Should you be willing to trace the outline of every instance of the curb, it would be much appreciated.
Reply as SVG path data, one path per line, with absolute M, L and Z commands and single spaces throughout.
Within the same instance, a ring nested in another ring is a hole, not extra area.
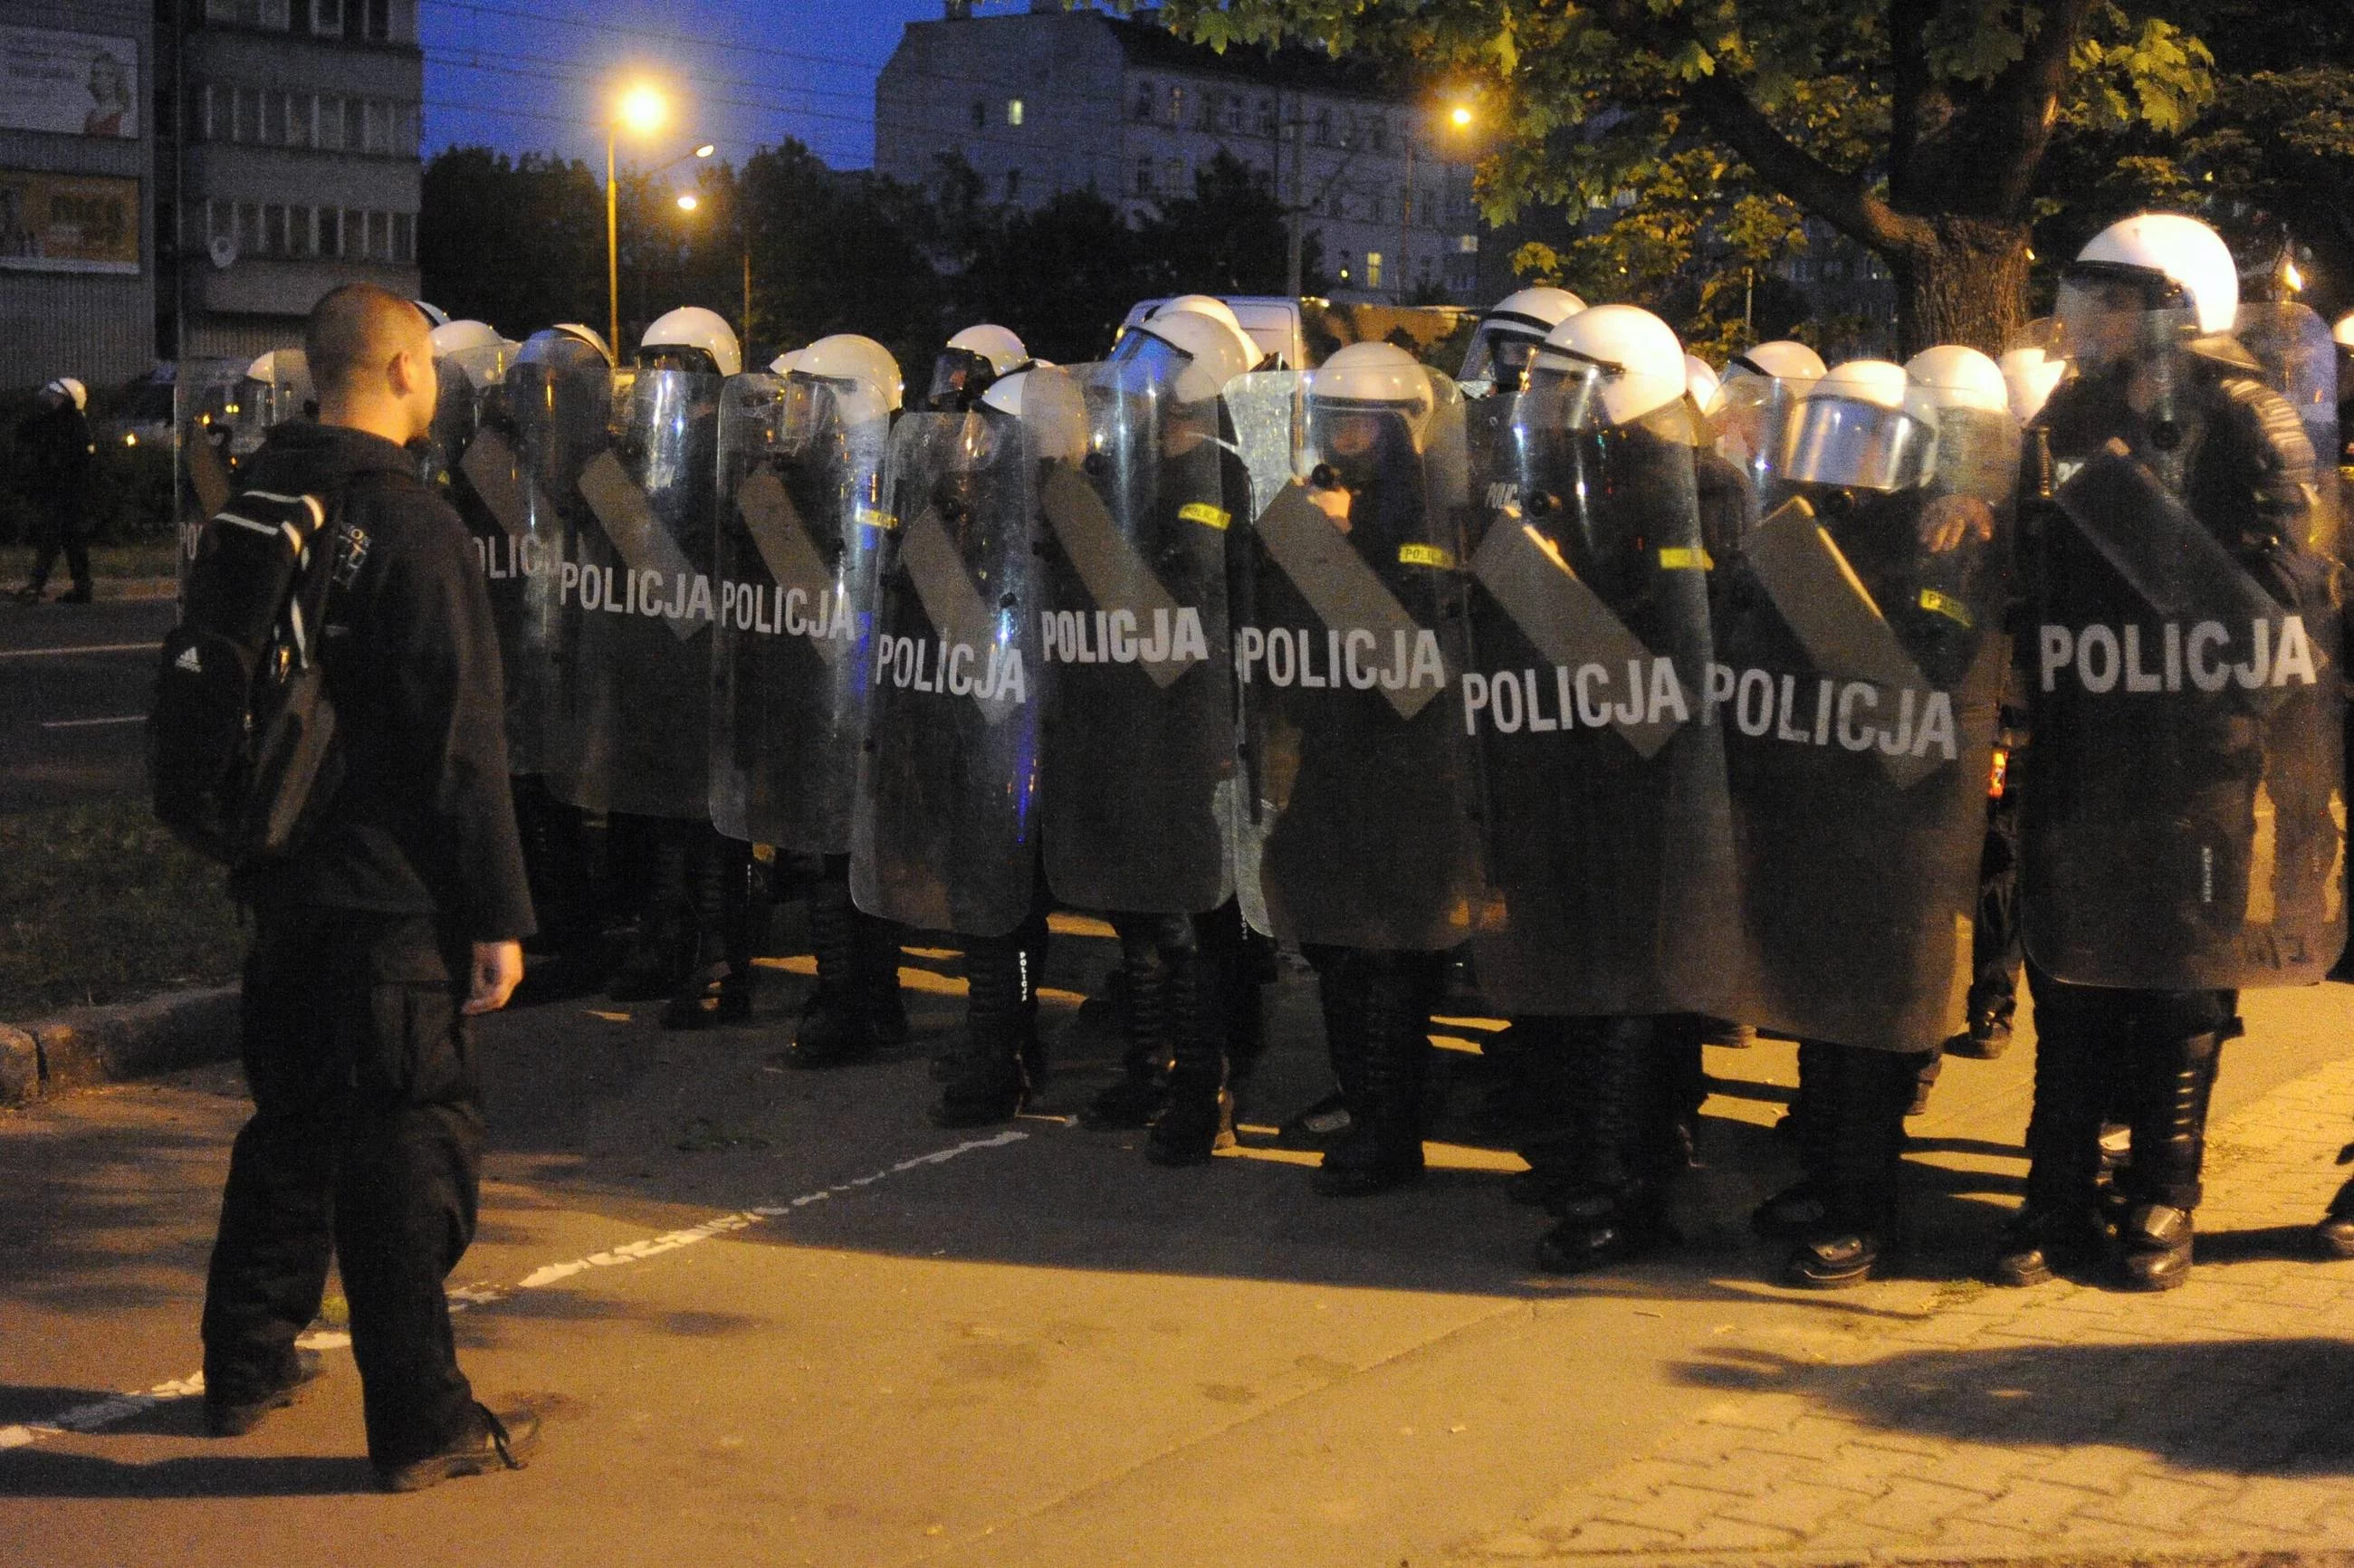
M 0 1107 L 16 1107 L 47 1096 L 232 1058 L 237 1054 L 239 988 L 234 985 L 172 993 L 136 1002 L 69 1010 L 45 1020 L 16 1025 L 0 1024 Z

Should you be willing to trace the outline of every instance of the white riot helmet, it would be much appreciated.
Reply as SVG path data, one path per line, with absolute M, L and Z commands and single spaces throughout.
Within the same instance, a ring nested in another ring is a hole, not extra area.
M 2033 421 L 2064 374 L 2065 362 L 2050 357 L 2041 346 L 2023 346 L 2006 351 L 1997 362 L 2007 387 L 2011 413 L 2023 425 Z
M 590 326 L 575 323 L 557 323 L 548 330 L 576 338 L 594 348 L 610 364 L 614 363 L 613 351 L 601 334 Z
M 1221 321 L 1239 334 L 1247 336 L 1236 314 L 1225 301 L 1206 294 L 1190 293 L 1176 296 L 1153 308 L 1147 320 L 1175 312 L 1191 312 L 1209 316 Z
M 831 334 L 780 360 L 790 359 L 788 374 L 852 387 L 885 413 L 897 410 L 902 405 L 902 377 L 896 361 L 883 345 L 872 339 L 856 334 Z
M 1336 404 L 1345 403 L 1405 409 L 1419 417 L 1430 411 L 1436 401 L 1428 372 L 1404 349 L 1385 342 L 1363 342 L 1344 346 L 1328 358 L 1315 373 L 1310 396 L 1316 400 Z
M 487 323 L 473 319 L 449 323 L 432 330 L 429 339 L 435 360 L 454 364 L 476 389 L 499 382 L 514 347 Z
M 779 376 L 789 375 L 796 368 L 805 349 L 795 349 L 779 354 L 770 363 L 769 368 L 769 372 Z
M 1713 400 L 1721 380 L 1717 372 L 1698 355 L 1688 353 L 1684 355 L 1687 393 L 1695 408 L 1706 409 Z
M 1827 366 L 1816 351 L 1802 343 L 1787 339 L 1766 342 L 1733 357 L 1723 370 L 1721 382 L 1729 384 L 1742 376 L 1757 376 L 1789 382 L 1811 382 L 1826 374 Z
M 436 329 L 450 324 L 451 319 L 447 313 L 436 305 L 420 299 L 411 301 L 412 305 L 426 318 L 429 329 Z
M 933 409 L 952 412 L 967 409 L 996 381 L 1029 364 L 1029 355 L 1021 339 L 1010 330 L 990 323 L 967 327 L 951 337 L 937 358 L 926 405 Z
M 61 376 L 52 380 L 46 385 L 44 391 L 54 393 L 72 404 L 78 411 L 86 411 L 88 397 L 86 386 L 76 377 Z
M 1217 396 L 1235 376 L 1249 372 L 1258 356 L 1256 345 L 1238 325 L 1204 311 L 1163 309 L 1132 330 L 1114 356 L 1119 361 L 1133 361 L 1151 353 L 1172 352 L 1184 361 L 1175 378 L 1177 397 L 1184 402 L 1203 402 Z
M 2117 221 L 2093 237 L 2062 277 L 2060 316 L 2065 318 L 2072 287 L 2126 286 L 2137 291 L 2142 310 L 2189 309 L 2194 315 L 2197 333 L 2209 335 L 2231 331 L 2240 302 L 2237 267 L 2221 238 L 2209 225 L 2182 214 L 2146 212 Z
M 2340 317 L 2332 329 L 2332 338 L 2341 348 L 2354 350 L 2354 312 L 2349 312 Z
M 1076 464 L 1086 457 L 1088 441 L 1087 418 L 1083 397 L 1068 375 L 1044 362 L 1030 362 L 991 383 L 980 397 L 980 405 L 1020 419 L 1030 434 L 1037 457 Z
M 1997 363 L 1978 350 L 1965 345 L 1942 344 L 1922 351 L 1903 366 L 1914 386 L 1926 392 L 1933 406 L 1939 409 L 1960 408 L 1989 413 L 2005 413 L 2009 408 L 2009 389 Z
M 1932 392 L 1914 382 L 1903 366 L 1884 360 L 1849 361 L 1825 373 L 1799 399 L 1783 432 L 1778 472 L 1794 482 L 1883 492 L 1900 491 L 1925 483 L 1934 465 L 1938 406 Z
M 1681 343 L 1664 322 L 1646 310 L 1628 304 L 1606 304 L 1576 313 L 1553 328 L 1538 352 L 1530 376 L 1532 391 L 1541 378 L 1558 387 L 1564 402 L 1555 420 L 1569 429 L 1584 429 L 1598 423 L 1627 427 L 1663 408 L 1680 404 L 1687 389 L 1688 374 Z
M 728 376 L 741 372 L 741 350 L 734 331 L 717 313 L 698 305 L 676 308 L 655 319 L 642 337 L 638 356 L 641 366 L 696 371 Z
M 1460 379 L 1512 392 L 1522 390 L 1535 349 L 1557 325 L 1587 307 L 1577 295 L 1555 287 L 1543 286 L 1516 291 L 1486 313 L 1479 321 L 1465 360 Z

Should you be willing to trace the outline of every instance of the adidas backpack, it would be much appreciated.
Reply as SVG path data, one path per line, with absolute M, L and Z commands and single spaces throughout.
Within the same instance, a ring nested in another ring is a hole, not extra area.
M 346 530 L 330 528 L 329 506 L 317 495 L 287 496 L 250 490 L 236 493 L 204 524 L 185 582 L 182 620 L 164 638 L 146 737 L 152 800 L 158 819 L 203 853 L 239 869 L 291 854 L 341 771 L 334 710 L 326 694 L 319 656 L 325 602 Z

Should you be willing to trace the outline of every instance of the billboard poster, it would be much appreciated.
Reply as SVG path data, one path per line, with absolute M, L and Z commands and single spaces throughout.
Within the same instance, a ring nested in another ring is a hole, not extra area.
M 138 44 L 132 38 L 0 26 L 0 128 L 109 138 L 137 139 L 140 134 Z
M 0 169 L 0 269 L 77 272 L 136 273 L 140 270 L 140 184 L 132 178 Z

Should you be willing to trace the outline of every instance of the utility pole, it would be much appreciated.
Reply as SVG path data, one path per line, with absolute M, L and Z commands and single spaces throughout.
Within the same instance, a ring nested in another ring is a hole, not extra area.
M 1397 259 L 1397 300 L 1401 307 L 1408 302 L 1410 281 L 1407 264 L 1415 196 L 1415 166 L 1416 148 L 1415 127 L 1410 110 L 1405 131 L 1404 187 L 1401 200 L 1400 239 Z

